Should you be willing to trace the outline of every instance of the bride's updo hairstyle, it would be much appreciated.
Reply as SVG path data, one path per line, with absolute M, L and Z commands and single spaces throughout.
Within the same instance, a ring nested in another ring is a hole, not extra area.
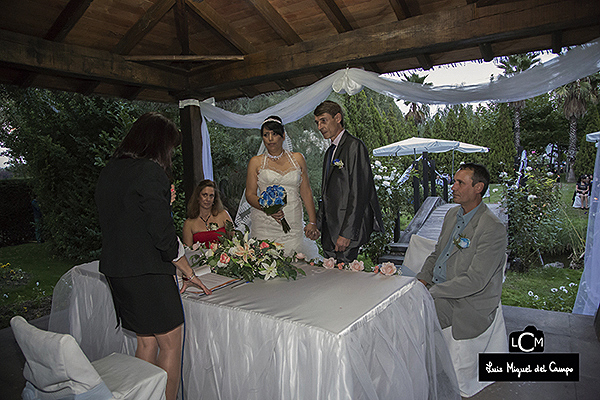
M 284 137 L 284 127 L 281 118 L 277 116 L 270 116 L 266 118 L 261 126 L 261 137 L 264 132 L 265 127 L 266 128 L 272 131 L 276 134 L 282 136 L 280 137 Z

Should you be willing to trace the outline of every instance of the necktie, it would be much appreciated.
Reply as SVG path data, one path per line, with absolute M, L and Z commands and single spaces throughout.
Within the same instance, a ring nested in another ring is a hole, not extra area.
M 328 175 L 329 171 L 332 160 L 332 157 L 335 150 L 336 146 L 335 144 L 332 144 L 328 149 L 326 169 L 326 178 Z

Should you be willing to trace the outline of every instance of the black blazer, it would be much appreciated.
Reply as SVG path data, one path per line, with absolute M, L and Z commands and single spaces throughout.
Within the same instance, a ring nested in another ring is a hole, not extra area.
M 323 224 L 327 224 L 327 231 L 330 237 L 323 237 L 322 241 L 324 248 L 329 248 L 328 244 L 335 245 L 338 235 L 353 241 L 352 247 L 359 246 L 367 242 L 372 231 L 383 231 L 383 224 L 372 173 L 369 157 L 368 150 L 362 141 L 345 131 L 335 152 L 334 159 L 342 162 L 343 166 L 330 165 L 327 174 L 327 152 L 323 164 L 322 195 L 317 216 L 317 226 L 321 231 Z
M 146 159 L 122 158 L 124 159 L 112 159 L 102 171 L 98 180 L 95 196 L 102 233 L 102 250 L 100 260 L 100 271 L 109 277 L 127 277 L 148 274 L 175 274 L 175 268 L 171 261 L 176 258 L 178 251 L 178 243 L 170 207 L 170 183 L 167 176 L 161 166 L 154 162 Z

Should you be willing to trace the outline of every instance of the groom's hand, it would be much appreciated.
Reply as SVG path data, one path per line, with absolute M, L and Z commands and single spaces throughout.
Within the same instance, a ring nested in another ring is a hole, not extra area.
M 341 236 L 340 235 L 337 239 L 335 247 L 335 251 L 337 252 L 341 252 L 345 251 L 350 244 L 351 240 L 343 237 Z

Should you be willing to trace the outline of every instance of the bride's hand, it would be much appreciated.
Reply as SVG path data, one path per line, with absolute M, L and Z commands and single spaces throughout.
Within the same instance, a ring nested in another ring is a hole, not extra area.
M 271 215 L 277 222 L 280 222 L 285 216 L 283 210 L 281 210 Z
M 316 240 L 320 237 L 320 233 L 315 224 L 311 223 L 309 223 L 305 226 L 304 230 L 305 234 L 306 237 L 312 240 Z

